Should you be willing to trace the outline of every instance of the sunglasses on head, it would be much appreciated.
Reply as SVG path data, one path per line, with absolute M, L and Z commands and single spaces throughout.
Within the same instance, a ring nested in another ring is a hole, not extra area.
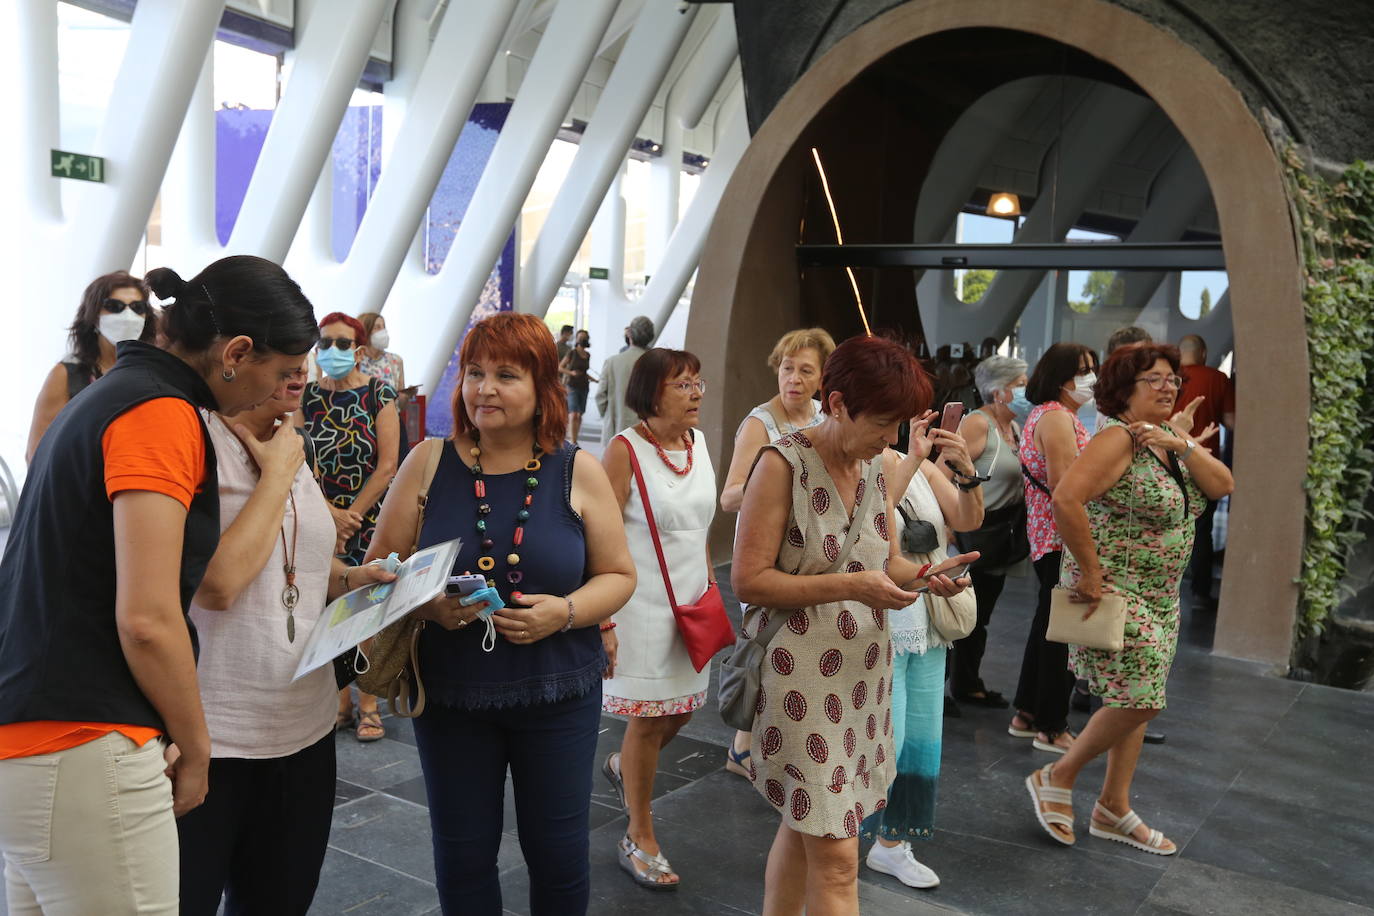
M 343 337 L 333 338 L 325 337 L 321 337 L 318 342 L 318 346 L 321 351 L 327 350 L 332 346 L 343 351 L 351 350 L 355 346 L 356 341 L 352 339 Z
M 126 307 L 130 309 L 137 315 L 145 317 L 150 313 L 150 302 L 143 300 L 127 303 L 119 299 L 109 298 L 104 301 L 102 305 L 103 311 L 110 314 L 118 314 L 124 311 Z

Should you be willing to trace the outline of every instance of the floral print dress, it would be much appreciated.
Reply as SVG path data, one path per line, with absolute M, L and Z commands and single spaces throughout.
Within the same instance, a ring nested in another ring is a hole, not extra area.
M 864 817 L 886 806 L 886 794 L 896 772 L 889 694 L 893 661 L 885 611 L 874 610 L 852 600 L 789 611 L 787 623 L 775 634 L 760 673 L 761 686 L 753 728 L 749 772 L 756 789 L 779 811 L 787 827 L 808 835 L 836 838 L 856 837 Z M 886 484 L 877 461 L 869 463 L 858 486 L 855 507 L 868 487 L 876 487 L 861 517 L 849 518 L 838 490 L 805 432 L 796 432 L 771 445 L 791 464 L 793 474 L 792 507 L 776 568 L 793 575 L 823 574 L 839 555 L 851 525 L 861 526 L 843 567 L 846 572 L 885 568 L 890 553 L 888 520 L 885 512 Z M 766 623 L 766 612 L 746 619 L 744 630 L 751 636 Z
M 1104 576 L 1105 590 L 1126 597 L 1126 620 L 1122 650 L 1116 652 L 1071 645 L 1070 664 L 1078 677 L 1088 679 L 1090 690 L 1110 707 L 1161 709 L 1165 707 L 1165 684 L 1175 653 L 1179 624 L 1179 594 L 1181 578 L 1190 560 L 1194 536 L 1194 519 L 1204 511 L 1207 500 L 1180 461 L 1178 465 L 1182 486 L 1149 448 L 1137 446 L 1125 474 L 1109 489 L 1086 507 Z M 1074 584 L 1080 576 L 1077 564 L 1066 550 L 1063 565 L 1063 581 Z M 1110 417 L 1103 429 L 1126 425 Z
M 1062 549 L 1063 545 L 1053 518 L 1050 494 L 1029 480 L 1024 480 L 1024 491 L 1027 514 L 1027 528 L 1032 560 L 1039 560 L 1045 555 Z M 1034 435 L 1039 421 L 1047 413 L 1055 409 L 1069 412 L 1073 422 L 1077 452 L 1081 453 L 1091 438 L 1085 427 L 1075 414 L 1058 401 L 1049 401 L 1035 407 L 1028 416 L 1020 441 L 1020 460 L 1037 482 L 1048 485 L 1048 465 L 1046 456 L 1036 447 Z

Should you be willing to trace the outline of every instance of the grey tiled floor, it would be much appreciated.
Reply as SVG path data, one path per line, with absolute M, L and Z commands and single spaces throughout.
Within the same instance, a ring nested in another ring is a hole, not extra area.
M 1069 850 L 1045 838 L 1033 819 L 1021 780 L 1049 757 L 1006 735 L 1006 712 L 965 708 L 962 717 L 946 719 L 937 834 L 915 850 L 943 879 L 936 891 L 914 891 L 889 878 L 861 868 L 861 907 L 866 916 L 918 916 L 923 913 L 1020 914 L 1291 914 L 1371 914 L 1374 888 L 1374 795 L 1370 790 L 1370 749 L 1374 747 L 1374 696 L 1285 681 L 1257 665 L 1210 656 L 1210 618 L 1185 612 L 1184 636 L 1169 684 L 1170 706 L 1156 722 L 1168 742 L 1144 748 L 1133 801 L 1144 818 L 1179 843 L 1181 853 L 1165 860 L 1087 837 L 1086 820 L 1103 765 L 1086 770 L 1077 796 L 1080 842 Z M 659 837 L 684 883 L 676 894 L 651 894 L 633 886 L 615 865 L 614 844 L 625 827 L 599 774 L 592 790 L 592 914 L 753 914 L 761 912 L 763 860 L 776 827 L 775 815 L 745 781 L 720 769 L 730 730 L 719 721 L 712 701 L 666 750 L 657 782 Z M 409 723 L 388 717 L 388 738 L 369 746 L 339 735 L 339 782 L 331 844 L 312 914 L 437 914 L 424 792 Z M 1032 602 L 1030 580 L 1012 579 L 993 618 L 983 676 L 991 687 L 1012 695 Z M 507 912 L 527 914 L 527 885 L 509 798 L 500 859 Z M 599 755 L 615 748 L 624 725 L 604 716 Z

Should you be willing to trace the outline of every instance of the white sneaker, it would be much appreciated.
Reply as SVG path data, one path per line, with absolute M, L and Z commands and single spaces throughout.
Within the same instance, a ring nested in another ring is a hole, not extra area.
M 926 889 L 937 887 L 941 881 L 935 872 L 915 859 L 912 853 L 910 843 L 904 842 L 894 847 L 888 847 L 875 841 L 868 854 L 866 860 L 868 867 L 881 873 L 893 876 L 909 887 Z

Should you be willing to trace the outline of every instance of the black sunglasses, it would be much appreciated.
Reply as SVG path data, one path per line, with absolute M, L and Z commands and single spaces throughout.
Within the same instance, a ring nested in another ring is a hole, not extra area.
M 318 342 L 318 346 L 321 351 L 327 350 L 332 346 L 342 351 L 351 350 L 357 342 L 353 339 L 341 337 L 335 338 L 321 337 Z
M 102 306 L 103 311 L 110 314 L 120 314 L 126 307 L 130 309 L 137 315 L 145 317 L 150 313 L 150 304 L 146 300 L 142 300 L 129 303 L 114 298 L 110 298 L 105 300 Z

